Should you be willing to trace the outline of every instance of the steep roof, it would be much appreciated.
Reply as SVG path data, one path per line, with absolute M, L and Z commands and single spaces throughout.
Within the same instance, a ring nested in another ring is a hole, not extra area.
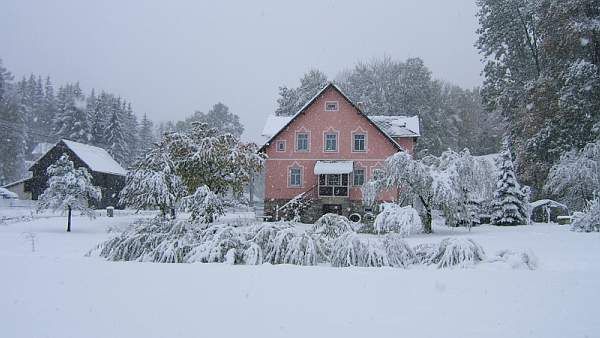
M 263 129 L 262 135 L 267 139 L 260 150 L 262 151 L 266 146 L 298 117 L 308 109 L 324 92 L 330 88 L 335 90 L 356 109 L 359 114 L 364 117 L 393 144 L 397 149 L 402 149 L 393 138 L 396 136 L 411 136 L 413 137 L 420 136 L 418 126 L 419 124 L 417 116 L 409 117 L 404 116 L 390 117 L 375 116 L 376 119 L 372 119 L 368 116 L 356 105 L 348 97 L 339 87 L 332 83 L 329 83 L 323 88 L 296 113 L 291 116 L 283 116 L 269 115 L 266 123 Z M 408 120 L 413 130 L 407 127 Z M 416 132 L 414 126 L 416 120 Z M 375 120 L 379 118 L 379 122 Z
M 72 150 L 83 162 L 87 164 L 90 169 L 97 172 L 121 175 L 126 175 L 126 170 L 117 162 L 113 158 L 105 149 L 85 144 L 63 139 L 62 142 L 66 144 L 68 148 Z
M 113 158 L 105 149 L 81 143 L 63 139 L 56 144 L 55 146 L 62 142 L 64 144 L 82 161 L 89 167 L 89 169 L 96 172 L 112 174 L 125 176 L 127 173 L 125 169 L 117 162 Z M 40 159 L 44 157 L 45 153 Z M 36 161 L 32 166 L 38 162 Z

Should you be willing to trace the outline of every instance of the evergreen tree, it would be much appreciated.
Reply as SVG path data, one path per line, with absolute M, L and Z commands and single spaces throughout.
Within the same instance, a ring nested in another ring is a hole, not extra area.
M 48 186 L 39 198 L 38 207 L 38 211 L 49 209 L 68 213 L 67 233 L 71 231 L 71 214 L 72 210 L 78 210 L 91 218 L 95 217 L 94 211 L 89 206 L 89 202 L 94 200 L 99 201 L 101 197 L 101 190 L 92 184 L 92 177 L 88 172 L 86 168 L 75 168 L 73 163 L 65 153 L 58 161 L 47 169 L 47 173 L 49 177 Z
M 517 180 L 514 170 L 510 150 L 508 146 L 508 142 L 504 142 L 503 149 L 500 160 L 500 171 L 492 205 L 492 224 L 497 225 L 519 225 L 528 223 L 528 214 L 527 197 Z
M 179 131 L 190 129 L 192 122 L 197 122 L 206 123 L 217 130 L 219 134 L 224 134 L 228 133 L 239 139 L 244 131 L 244 127 L 239 120 L 239 116 L 229 111 L 229 107 L 224 104 L 219 102 L 212 107 L 206 114 L 197 110 L 192 117 L 188 118 L 184 121 L 177 122 L 176 126 L 176 130 Z
M 125 119 L 125 123 L 123 125 L 123 129 L 125 133 L 126 153 L 127 157 L 126 163 L 128 166 L 132 164 L 139 155 L 138 123 L 137 118 L 134 113 L 132 108 L 131 103 L 127 103 L 123 102 L 123 115 Z
M 84 143 L 88 143 L 91 139 L 88 117 L 85 107 L 84 97 L 78 83 L 74 84 L 69 84 L 60 88 L 57 97 L 57 115 L 53 122 L 55 134 L 58 139 L 67 139 L 78 142 Z
M 11 81 L 13 80 L 12 74 L 2 65 L 2 61 L 0 58 L 0 164 L 0 185 L 8 183 L 21 177 L 25 171 L 25 147 L 26 143 L 24 137 L 25 120 L 17 90 Z
M 123 131 L 122 125 L 117 112 L 113 112 L 108 124 L 107 129 L 107 134 L 106 138 L 107 144 L 107 150 L 112 157 L 120 164 L 123 165 L 126 163 L 127 151 L 125 137 Z
M 148 119 L 147 114 L 144 114 L 140 124 L 139 135 L 139 153 L 143 158 L 155 142 L 155 138 L 153 130 L 153 125 L 152 121 Z

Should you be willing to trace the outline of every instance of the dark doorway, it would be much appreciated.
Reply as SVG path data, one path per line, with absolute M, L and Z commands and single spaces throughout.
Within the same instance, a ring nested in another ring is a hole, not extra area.
M 324 204 L 323 207 L 323 214 L 330 213 L 332 213 L 340 215 L 342 214 L 342 209 L 341 205 L 337 204 Z

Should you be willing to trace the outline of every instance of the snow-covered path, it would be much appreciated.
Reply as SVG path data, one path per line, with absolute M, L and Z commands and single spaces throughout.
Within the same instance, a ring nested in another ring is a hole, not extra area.
M 0 337 L 365 337 L 600 337 L 600 327 L 596 309 L 600 300 L 600 234 L 579 234 L 555 225 L 540 225 L 512 228 L 480 227 L 467 234 L 464 229 L 438 228 L 435 236 L 410 238 L 411 244 L 424 241 L 436 241 L 448 235 L 469 236 L 476 240 L 491 254 L 500 249 L 532 249 L 541 261 L 538 270 L 514 270 L 503 264 L 484 264 L 472 269 L 438 270 L 431 268 L 398 269 L 306 267 L 284 265 L 234 266 L 219 264 L 170 264 L 107 262 L 97 258 L 84 257 L 85 252 L 108 236 L 103 229 L 107 222 L 127 224 L 134 216 L 112 218 L 101 218 L 91 221 L 77 217 L 71 234 L 64 233 L 64 218 L 53 218 L 0 226 Z M 24 231 L 36 232 L 36 252 L 32 252 Z

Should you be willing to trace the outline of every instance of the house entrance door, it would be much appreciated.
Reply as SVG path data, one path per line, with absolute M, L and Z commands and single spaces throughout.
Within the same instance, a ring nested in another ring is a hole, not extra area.
M 332 213 L 340 215 L 342 214 L 342 209 L 341 205 L 337 204 L 324 204 L 323 207 L 323 214 L 330 213 Z

